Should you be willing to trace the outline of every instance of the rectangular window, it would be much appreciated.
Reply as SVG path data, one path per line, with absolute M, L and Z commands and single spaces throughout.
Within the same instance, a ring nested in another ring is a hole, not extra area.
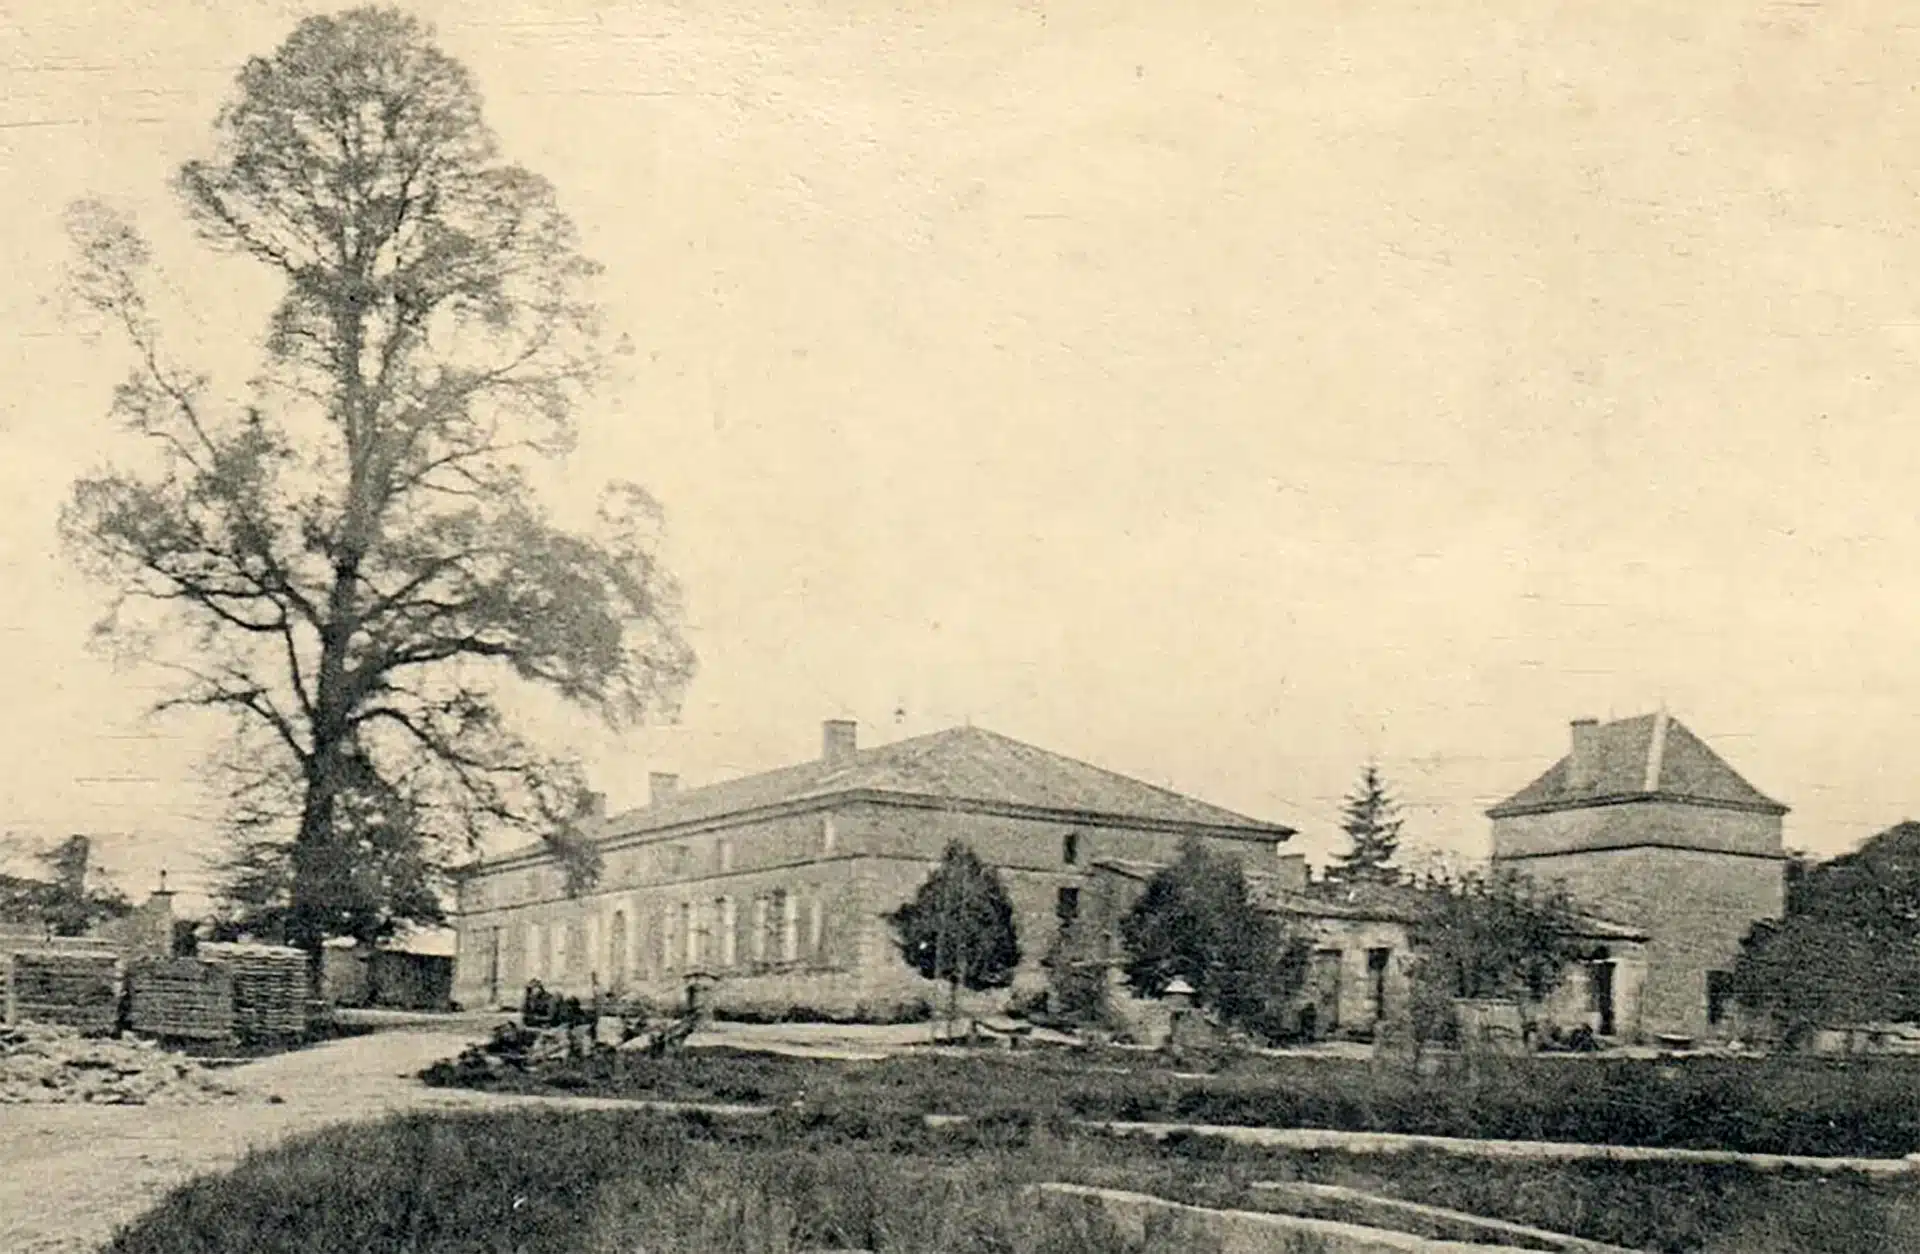
M 1064 886 L 1057 889 L 1056 902 L 1056 914 L 1062 925 L 1069 925 L 1077 918 L 1080 905 L 1080 889 L 1075 886 Z
M 799 932 L 798 927 L 798 899 L 794 894 L 782 892 L 781 897 L 782 910 L 781 919 L 781 960 L 786 963 L 791 963 L 797 960 Z
M 825 814 L 822 820 L 821 850 L 823 854 L 830 854 L 834 852 L 837 838 L 835 819 L 832 814 Z
M 1708 1019 L 1709 1025 L 1718 1026 L 1722 1024 L 1730 1012 L 1733 1000 L 1731 972 L 1710 969 L 1706 975 L 1707 985 Z
M 698 964 L 698 943 L 696 923 L 693 904 L 688 901 L 680 904 L 680 935 L 682 939 L 685 965 L 690 969 Z
M 1079 843 L 1078 834 L 1069 832 L 1063 839 L 1062 852 L 1063 862 L 1067 865 L 1077 865 L 1079 857 Z
M 751 958 L 756 964 L 764 963 L 768 956 L 767 936 L 768 932 L 769 902 L 765 895 L 754 898 L 751 940 Z
M 722 837 L 718 843 L 718 856 L 719 870 L 723 873 L 731 872 L 734 863 L 733 846 L 731 839 Z
M 816 895 L 809 900 L 808 933 L 808 953 L 817 960 L 821 956 L 824 934 L 824 904 L 820 896 Z
M 737 924 L 735 904 L 731 898 L 723 897 L 716 901 L 716 911 L 719 921 L 719 962 L 722 967 L 731 967 L 736 963 Z

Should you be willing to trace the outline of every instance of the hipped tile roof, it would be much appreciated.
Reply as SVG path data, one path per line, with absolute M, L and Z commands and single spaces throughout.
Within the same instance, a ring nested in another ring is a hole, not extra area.
M 1486 812 L 1493 818 L 1633 800 L 1666 799 L 1783 815 L 1788 808 L 1757 790 L 1682 723 L 1661 712 L 1602 724 L 1592 728 L 1591 770 L 1585 781 L 1575 782 L 1570 771 L 1570 756 L 1563 757 L 1536 780 Z
M 595 839 L 612 840 L 789 805 L 854 794 L 925 803 L 945 802 L 1139 822 L 1273 840 L 1296 834 L 1292 827 L 1265 822 L 974 726 L 967 725 L 857 751 L 844 761 L 817 760 L 693 788 L 683 788 L 648 805 L 600 820 Z M 536 852 L 543 846 L 530 846 L 488 861 L 500 862 Z

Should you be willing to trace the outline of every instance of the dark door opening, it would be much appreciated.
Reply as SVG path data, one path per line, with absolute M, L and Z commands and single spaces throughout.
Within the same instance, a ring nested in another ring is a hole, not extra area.
M 1372 1017 L 1376 1024 L 1386 1017 L 1386 983 L 1392 950 L 1386 948 L 1368 949 L 1367 966 Z
M 1080 903 L 1080 889 L 1075 886 L 1062 886 L 1057 890 L 1056 907 L 1057 918 L 1063 927 L 1071 924 L 1077 919 Z
M 1616 1030 L 1615 1015 L 1615 967 L 1611 960 L 1589 962 L 1588 969 L 1591 1009 L 1598 1017 L 1597 1033 L 1602 1036 L 1613 1036 Z
M 1726 1022 L 1732 1000 L 1731 973 L 1723 970 L 1707 971 L 1708 1022 L 1710 1026 L 1719 1027 Z
M 1342 952 L 1336 949 L 1324 949 L 1315 952 L 1312 958 L 1311 979 L 1314 1012 L 1311 1033 L 1315 1038 L 1325 1038 L 1338 1031 L 1340 1020 L 1340 995 Z

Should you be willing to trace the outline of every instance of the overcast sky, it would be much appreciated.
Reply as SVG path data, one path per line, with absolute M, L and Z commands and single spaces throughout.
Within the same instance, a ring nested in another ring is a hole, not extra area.
M 569 727 L 616 807 L 643 802 L 649 768 L 698 782 L 812 756 L 822 717 L 857 717 L 868 743 L 967 720 L 1301 829 L 1309 853 L 1333 846 L 1337 800 L 1372 755 L 1406 799 L 1410 838 L 1474 855 L 1485 849 L 1485 808 L 1555 760 L 1571 718 L 1671 708 L 1759 787 L 1791 805 L 1789 843 L 1829 854 L 1915 812 L 1916 741 L 1920 286 L 1915 169 L 1920 169 L 1920 35 L 1898 3 L 1125 4 L 1119 0 L 698 5 L 478 0 L 428 7 L 446 48 L 473 68 L 509 155 L 553 179 L 605 272 L 608 320 L 635 348 L 583 422 L 578 482 L 637 477 L 665 500 L 703 667 L 679 727 L 616 738 Z M 140 720 L 156 678 L 91 657 L 84 636 L 102 598 L 67 568 L 53 533 L 65 486 L 103 450 L 114 353 L 84 340 L 55 304 L 66 202 L 94 194 L 133 208 L 157 243 L 186 350 L 237 386 L 259 333 L 260 280 L 196 249 L 165 187 L 171 169 L 200 152 L 241 60 L 271 50 L 308 5 L 102 2 L 0 4 L 0 580 L 1 829 L 36 838 L 90 830 L 136 892 L 164 865 L 189 886 L 214 813 L 191 780 L 206 728 Z

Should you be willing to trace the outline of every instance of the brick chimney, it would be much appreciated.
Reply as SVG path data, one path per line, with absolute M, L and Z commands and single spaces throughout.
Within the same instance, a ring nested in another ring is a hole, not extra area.
M 1585 791 L 1596 785 L 1598 774 L 1598 720 L 1591 718 L 1572 720 L 1566 785 L 1573 791 Z
M 678 775 L 670 772 L 650 772 L 649 777 L 649 805 L 658 805 L 674 796 L 678 787 Z
M 823 738 L 822 761 L 830 765 L 844 764 L 853 758 L 857 750 L 857 725 L 853 720 L 831 719 L 823 722 Z

